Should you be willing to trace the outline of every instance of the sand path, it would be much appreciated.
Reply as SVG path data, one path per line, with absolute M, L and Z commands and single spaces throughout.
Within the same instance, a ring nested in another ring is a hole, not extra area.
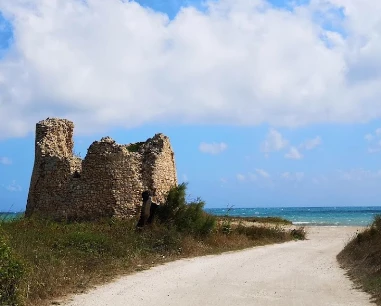
M 349 227 L 308 227 L 309 240 L 254 248 L 247 250 L 216 255 L 176 261 L 128 276 L 123 277 L 112 283 L 101 286 L 85 294 L 76 296 L 64 305 L 71 306 L 116 306 L 153 305 L 157 306 L 216 305 L 255 305 L 262 306 L 271 305 L 304 306 L 311 305 L 316 306 L 321 305 L 334 306 L 338 305 L 349 306 L 374 305 L 369 302 L 368 295 L 353 288 L 353 284 L 345 275 L 344 271 L 340 269 L 335 257 L 357 229 Z

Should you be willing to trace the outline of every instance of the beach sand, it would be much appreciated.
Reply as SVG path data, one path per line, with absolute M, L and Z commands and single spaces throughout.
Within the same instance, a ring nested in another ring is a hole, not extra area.
M 152 268 L 148 270 L 120 278 L 113 282 L 96 288 L 87 293 L 69 298 L 65 306 L 118 306 L 149 305 L 162 306 L 179 305 L 183 306 L 190 305 L 256 305 L 260 306 L 273 305 L 295 305 L 360 306 L 371 305 L 369 295 L 355 289 L 353 284 L 345 275 L 345 271 L 340 268 L 336 260 L 336 256 L 359 228 L 351 227 L 307 227 L 308 235 L 308 240 L 291 242 L 254 248 L 242 251 L 232 252 L 216 255 L 180 260 Z

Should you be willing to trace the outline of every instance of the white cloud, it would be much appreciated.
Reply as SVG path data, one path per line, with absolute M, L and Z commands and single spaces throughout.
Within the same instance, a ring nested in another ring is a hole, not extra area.
M 270 178 L 270 174 L 264 170 L 262 169 L 256 169 L 256 173 L 262 177 L 265 178 Z
M 242 174 L 240 173 L 236 175 L 237 180 L 242 182 L 244 181 L 248 181 L 252 182 L 257 181 L 258 178 L 256 174 L 250 172 L 246 174 Z
M 297 172 L 293 173 L 287 172 L 285 172 L 281 174 L 281 178 L 288 181 L 301 181 L 303 180 L 305 175 L 304 172 Z
M 364 137 L 364 139 L 368 141 L 372 141 L 374 138 L 375 137 L 371 134 L 366 134 Z
M 381 170 L 375 171 L 367 170 L 360 168 L 356 169 L 353 169 L 345 171 L 341 170 L 338 171 L 340 179 L 348 181 L 362 181 L 368 179 L 381 179 Z
M 221 179 L 220 177 L 220 182 L 224 184 L 228 183 L 228 179 L 224 177 L 222 177 Z
M 314 149 L 322 144 L 322 140 L 320 136 L 316 136 L 315 138 L 309 139 L 302 143 L 299 147 L 302 149 L 308 150 L 312 150 Z
M 11 192 L 18 192 L 22 191 L 22 187 L 18 184 L 17 184 L 15 180 L 13 180 L 12 183 L 6 186 L 2 185 L 2 187 L 3 187 L 7 190 Z
M 297 148 L 293 147 L 291 147 L 288 153 L 285 154 L 285 157 L 289 159 L 296 159 L 294 160 L 302 159 L 303 157 L 303 156 L 299 151 Z
M 364 138 L 368 143 L 368 152 L 371 153 L 377 153 L 381 151 L 381 128 L 379 128 L 375 130 L 374 133 L 369 133 L 364 136 Z
M 317 136 L 311 139 L 308 139 L 299 145 L 298 148 L 296 146 L 292 146 L 288 140 L 284 138 L 280 132 L 274 129 L 270 129 L 267 135 L 265 141 L 261 145 L 261 151 L 264 152 L 266 157 L 268 157 L 270 152 L 280 151 L 284 149 L 289 148 L 289 152 L 284 155 L 285 158 L 292 159 L 302 159 L 303 155 L 299 150 L 312 150 L 321 145 L 322 141 L 321 137 Z
M 362 122 L 381 117 L 381 59 L 379 55 L 381 51 L 381 2 L 373 0 L 313 0 L 306 4 L 297 6 L 300 1 L 294 1 L 291 10 L 278 9 L 261 0 L 230 0 L 210 1 L 208 12 L 200 12 L 191 6 L 183 8 L 172 22 L 164 15 L 142 7 L 133 1 L 90 0 L 86 1 L 70 0 L 62 1 L 40 0 L 0 0 L 0 9 L 5 17 L 11 20 L 15 35 L 12 47 L 0 62 L 0 137 L 21 136 L 33 130 L 36 122 L 49 116 L 67 117 L 75 121 L 78 132 L 89 132 L 117 126 L 130 127 L 152 122 L 193 123 L 255 125 L 265 123 L 275 126 L 296 126 L 313 123 Z M 336 13 L 340 8 L 344 15 Z M 336 25 L 326 28 L 327 23 Z
M 0 164 L 5 165 L 10 165 L 12 164 L 12 160 L 10 158 L 6 157 L 0 157 Z
M 237 174 L 236 176 L 237 180 L 242 182 L 246 180 L 246 176 L 242 174 Z
M 227 144 L 223 142 L 219 143 L 208 143 L 202 142 L 199 146 L 199 150 L 204 153 L 210 154 L 214 155 L 219 154 L 226 150 L 228 146 L 227 145 Z
M 189 180 L 188 181 L 188 176 L 185 174 L 183 174 L 182 177 L 182 181 L 184 182 L 188 182 Z
M 281 134 L 281 133 L 274 129 L 270 129 L 270 130 L 267 135 L 265 140 L 262 144 L 261 147 L 262 152 L 268 153 L 276 151 L 279 151 L 283 149 L 288 146 L 288 142 Z
M 328 180 L 329 179 L 325 176 L 323 175 L 319 175 L 321 176 L 314 177 L 311 179 L 312 183 L 318 185 L 322 183 L 326 183 Z

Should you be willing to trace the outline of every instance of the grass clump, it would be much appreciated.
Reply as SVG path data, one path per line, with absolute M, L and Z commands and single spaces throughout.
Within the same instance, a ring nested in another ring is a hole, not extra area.
M 218 220 L 222 220 L 226 221 L 237 222 L 243 221 L 253 223 L 266 223 L 282 225 L 292 225 L 292 222 L 286 219 L 284 219 L 280 217 L 247 217 L 229 216 L 227 215 L 223 217 L 218 217 Z
M 23 275 L 24 270 L 22 265 L 15 257 L 13 253 L 7 243 L 4 236 L 0 236 L 0 305 L 19 305 L 20 300 L 19 287 L 20 282 Z
M 21 305 L 47 305 L 56 299 L 71 293 L 82 292 L 93 285 L 108 281 L 119 275 L 142 270 L 161 263 L 185 257 L 213 254 L 271 243 L 288 241 L 294 239 L 290 231 L 278 225 L 274 227 L 248 227 L 233 225 L 228 236 L 221 228 L 214 217 L 203 212 L 204 202 L 199 199 L 186 203 L 186 185 L 182 184 L 170 190 L 165 204 L 159 208 L 156 223 L 140 231 L 136 231 L 137 218 L 132 220 L 121 220 L 107 219 L 94 222 L 57 222 L 39 218 L 20 219 L 10 222 L 0 222 L 0 233 L 6 234 L 8 245 L 2 244 L 1 254 L 6 254 L 2 257 L 10 262 L 6 265 L 1 261 L 0 270 L 3 276 L 3 268 L 7 267 L 13 277 L 2 278 L 15 286 L 0 286 L 1 296 L 6 296 Z M 0 305 L 7 305 L 1 300 Z
M 381 305 L 381 216 L 376 216 L 372 224 L 368 228 L 361 232 L 359 232 L 353 238 L 338 255 L 337 258 L 339 262 L 348 272 L 349 276 L 367 292 L 372 295 L 377 305 Z

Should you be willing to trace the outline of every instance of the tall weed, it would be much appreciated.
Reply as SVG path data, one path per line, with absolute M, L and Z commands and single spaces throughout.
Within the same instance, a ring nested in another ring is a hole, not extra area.
M 5 237 L 0 236 L 0 305 L 18 305 L 20 301 L 19 289 L 19 285 L 23 275 L 24 270 L 22 265 L 14 256 L 6 242 Z

